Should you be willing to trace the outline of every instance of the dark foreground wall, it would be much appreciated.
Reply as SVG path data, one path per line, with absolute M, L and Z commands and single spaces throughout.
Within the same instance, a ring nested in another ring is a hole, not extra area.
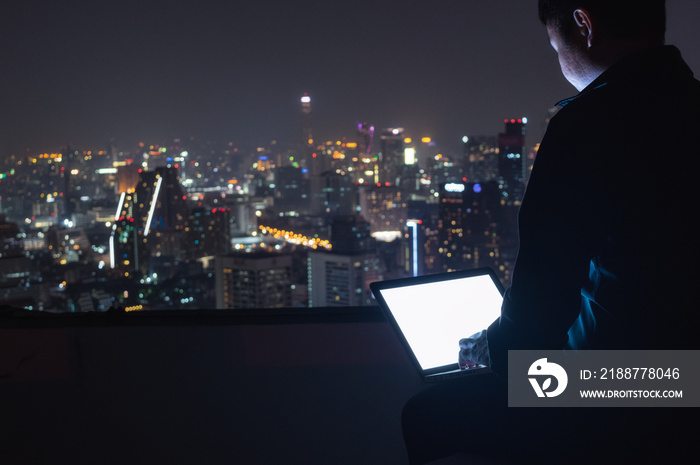
M 310 320 L 302 322 L 235 323 L 195 317 L 182 321 L 169 319 L 124 324 L 74 324 L 70 323 L 6 325 L 0 329 L 0 464 L 130 464 L 152 463 L 201 464 L 403 464 L 406 460 L 400 429 L 400 411 L 406 400 L 424 387 L 385 321 L 376 320 L 333 322 Z

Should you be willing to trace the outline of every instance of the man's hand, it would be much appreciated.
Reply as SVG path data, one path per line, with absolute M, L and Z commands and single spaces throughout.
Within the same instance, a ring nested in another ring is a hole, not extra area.
M 458 360 L 459 365 L 461 369 L 481 365 L 490 366 L 490 360 L 486 331 L 485 329 L 467 338 L 461 339 L 459 343 L 460 350 Z

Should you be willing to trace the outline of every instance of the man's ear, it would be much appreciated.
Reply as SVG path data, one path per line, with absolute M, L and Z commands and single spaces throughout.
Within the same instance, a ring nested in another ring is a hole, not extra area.
M 594 36 L 594 25 L 590 13 L 584 9 L 576 9 L 573 14 L 576 27 L 576 32 L 585 42 L 588 48 L 592 47 Z

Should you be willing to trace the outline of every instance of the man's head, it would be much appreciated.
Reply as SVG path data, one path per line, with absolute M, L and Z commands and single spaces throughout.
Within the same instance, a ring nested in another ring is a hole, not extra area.
M 617 60 L 628 53 L 647 47 L 664 43 L 666 25 L 665 0 L 539 0 L 539 18 L 547 28 L 551 43 L 558 54 L 562 71 L 569 82 L 580 91 Z

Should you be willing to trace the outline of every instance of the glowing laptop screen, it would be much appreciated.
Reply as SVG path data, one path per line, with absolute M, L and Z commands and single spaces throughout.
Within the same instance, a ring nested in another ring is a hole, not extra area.
M 478 275 L 469 277 L 383 289 L 381 291 L 382 296 L 422 368 L 429 369 L 457 363 L 459 340 L 487 328 L 500 314 L 502 295 L 489 275 Z

